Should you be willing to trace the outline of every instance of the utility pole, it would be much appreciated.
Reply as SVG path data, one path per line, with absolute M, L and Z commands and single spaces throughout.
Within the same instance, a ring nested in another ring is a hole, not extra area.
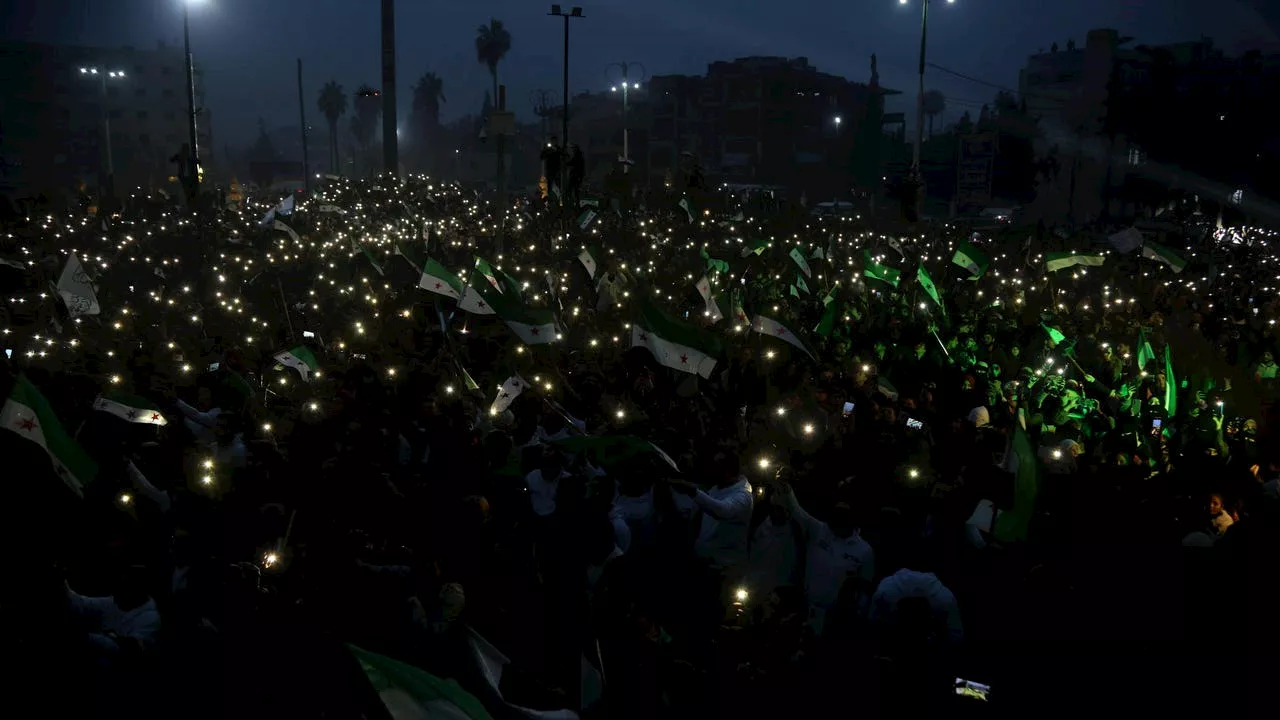
M 304 183 L 304 188 L 309 194 L 310 188 L 310 178 L 307 136 L 307 129 L 305 115 L 305 106 L 303 89 L 302 70 L 302 61 L 299 57 L 297 60 L 297 81 L 301 128 L 301 135 L 303 159 Z
M 200 163 L 197 130 L 197 109 L 195 105 L 195 90 L 193 60 L 190 41 L 189 24 L 189 3 L 183 2 L 183 25 L 185 56 L 185 68 L 188 97 L 188 115 L 189 149 L 190 156 L 188 161 L 187 196 L 188 205 L 193 206 L 199 191 L 200 175 Z
M 563 82 L 562 91 L 563 95 L 562 132 L 561 144 L 562 150 L 560 192 L 561 207 L 564 207 L 568 191 L 567 187 L 568 169 L 568 154 L 569 146 L 568 137 L 570 96 L 569 95 L 569 18 L 583 18 L 582 7 L 572 7 L 568 13 L 562 12 L 560 4 L 553 4 L 549 15 L 563 17 L 564 21 L 563 54 Z
M 382 54 L 383 138 L 384 162 L 386 172 L 398 177 L 398 149 L 396 103 L 395 19 L 395 0 L 382 0 Z
M 624 174 L 628 173 L 630 164 L 628 115 L 629 107 L 629 94 L 632 89 L 639 89 L 640 83 L 630 83 L 629 76 L 629 68 L 634 65 L 640 68 L 642 79 L 646 76 L 644 67 L 641 63 L 625 62 L 613 63 L 606 67 L 606 75 L 610 67 L 616 66 L 621 68 L 622 74 L 622 80 L 621 84 L 623 108 L 622 118 L 623 130 L 623 170 Z M 618 87 L 614 86 L 610 89 L 616 92 Z

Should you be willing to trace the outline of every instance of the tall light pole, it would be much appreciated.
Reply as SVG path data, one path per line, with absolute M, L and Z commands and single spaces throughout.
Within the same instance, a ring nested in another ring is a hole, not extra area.
M 915 141 L 913 149 L 912 172 L 918 181 L 921 177 L 921 150 L 924 133 L 924 77 L 926 62 L 927 30 L 928 13 L 931 0 L 922 0 L 922 17 L 918 75 L 917 111 Z M 900 4 L 904 5 L 908 4 L 910 0 L 899 0 Z M 950 4 L 956 0 L 946 0 Z
M 640 89 L 640 83 L 629 83 L 628 75 L 630 66 L 639 66 L 641 79 L 645 78 L 646 73 L 643 64 L 636 62 L 619 62 L 606 65 L 606 78 L 611 67 L 620 67 L 622 72 L 621 88 L 623 104 L 623 174 L 629 172 L 630 159 L 629 152 L 629 134 L 628 123 L 629 93 L 631 89 Z M 615 92 L 619 91 L 619 85 L 611 86 L 611 91 Z
M 125 79 L 125 71 L 101 70 L 96 67 L 80 67 L 79 71 L 81 75 L 98 80 L 98 93 L 103 147 L 104 177 L 100 181 L 102 199 L 114 197 L 114 170 L 113 155 L 106 84 L 108 79 Z
M 398 154 L 396 82 L 395 33 L 395 0 L 381 0 L 382 79 L 383 105 L 382 109 L 384 170 L 398 178 Z
M 183 0 L 183 26 L 185 57 L 185 69 L 187 89 L 188 111 L 189 151 L 187 177 L 187 197 L 189 205 L 193 205 L 199 191 L 200 173 L 200 163 L 197 130 L 197 109 L 195 103 L 195 88 L 193 64 L 189 28 L 189 11 L 190 5 L 201 0 Z
M 568 13 L 563 13 L 560 4 L 553 4 L 549 15 L 564 17 L 563 70 L 563 79 L 562 134 L 561 143 L 562 151 L 560 187 L 560 196 L 561 206 L 565 206 L 565 198 L 567 194 L 568 158 L 568 147 L 569 105 L 570 101 L 569 90 L 569 18 L 583 18 L 582 7 L 573 6 Z

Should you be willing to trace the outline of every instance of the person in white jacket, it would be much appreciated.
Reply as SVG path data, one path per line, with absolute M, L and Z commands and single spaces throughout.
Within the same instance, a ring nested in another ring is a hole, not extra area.
M 897 619 L 899 603 L 906 598 L 919 598 L 927 601 L 937 628 L 945 627 L 946 641 L 952 645 L 959 645 L 963 639 L 963 629 L 958 606 L 954 595 L 933 573 L 916 571 L 904 568 L 881 580 L 871 600 L 870 617 L 873 623 L 885 627 L 892 626 Z
M 748 557 L 749 528 L 753 507 L 753 490 L 745 476 L 741 475 L 737 455 L 719 454 L 716 458 L 716 467 L 722 469 L 723 474 L 714 487 L 704 491 L 687 482 L 671 481 L 672 489 L 690 496 L 702 513 L 699 531 L 694 547 L 696 555 L 727 578 L 738 578 L 745 570 Z
M 810 622 L 815 632 L 821 634 L 827 614 L 837 603 L 846 582 L 854 582 L 863 586 L 865 593 L 858 601 L 859 608 L 864 611 L 874 576 L 875 559 L 872 546 L 860 537 L 851 507 L 843 502 L 835 504 L 829 522 L 822 522 L 812 517 L 799 505 L 789 484 L 783 481 L 773 499 L 787 507 L 802 529 L 806 545 L 805 591 L 810 611 Z M 779 479 L 786 478 L 780 470 Z

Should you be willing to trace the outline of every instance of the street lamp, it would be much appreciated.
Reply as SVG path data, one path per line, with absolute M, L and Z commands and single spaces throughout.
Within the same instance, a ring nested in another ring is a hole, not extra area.
M 606 80 L 609 73 L 610 68 L 619 67 L 622 72 L 621 83 L 611 87 L 611 92 L 617 92 L 620 84 L 622 94 L 623 106 L 623 174 L 629 173 L 630 158 L 629 153 L 629 135 L 628 122 L 629 96 L 630 91 L 640 89 L 640 82 L 629 82 L 629 70 L 631 66 L 638 66 L 640 70 L 640 75 L 643 80 L 647 74 L 642 63 L 634 62 L 623 62 L 609 63 L 605 68 Z
M 926 60 L 927 29 L 928 11 L 932 0 L 922 0 L 922 18 L 918 76 L 917 114 L 916 121 L 916 135 L 913 150 L 912 171 L 918 182 L 921 178 L 920 160 L 924 129 L 923 119 L 924 101 L 924 76 Z M 908 4 L 909 0 L 899 0 L 899 4 L 904 5 Z M 956 0 L 947 0 L 948 4 L 953 4 Z
M 187 174 L 187 194 L 188 206 L 193 205 L 199 188 L 200 174 L 200 165 L 197 130 L 197 110 L 195 104 L 195 90 L 193 64 L 189 28 L 189 9 L 191 5 L 202 3 L 204 0 L 182 0 L 186 82 L 187 86 L 189 147 L 189 154 Z
M 560 193 L 561 207 L 565 204 L 567 172 L 567 164 L 569 108 L 569 18 L 584 18 L 581 7 L 573 6 L 568 13 L 563 12 L 560 4 L 553 4 L 548 15 L 564 17 L 563 70 L 563 83 L 562 146 L 564 157 L 560 164 Z
M 125 72 L 121 70 L 107 70 L 101 71 L 96 67 L 80 67 L 79 71 L 81 75 L 88 77 L 97 77 L 99 93 L 99 106 L 101 118 L 105 166 L 105 176 L 101 182 L 101 194 L 102 198 L 114 197 L 114 168 L 106 84 L 108 79 L 116 80 L 126 78 Z

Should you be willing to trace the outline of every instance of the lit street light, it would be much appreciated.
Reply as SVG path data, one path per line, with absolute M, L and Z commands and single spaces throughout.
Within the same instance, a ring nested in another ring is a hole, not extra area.
M 199 187 L 200 177 L 200 164 L 197 131 L 197 109 L 195 105 L 195 92 L 193 62 L 190 40 L 189 25 L 189 7 L 194 4 L 201 4 L 205 0 L 182 0 L 183 14 L 183 27 L 185 58 L 185 69 L 188 99 L 189 154 L 186 183 L 187 201 L 189 206 L 194 204 Z
M 126 78 L 125 72 L 120 70 L 99 71 L 98 67 L 80 67 L 79 71 L 81 75 L 98 78 L 99 104 L 102 126 L 104 161 L 104 175 L 100 184 L 100 203 L 104 198 L 114 197 L 114 168 L 113 157 L 106 84 L 108 79 L 119 80 Z
M 622 73 L 621 88 L 623 104 L 623 170 L 624 174 L 629 172 L 630 161 L 629 150 L 629 134 L 628 123 L 629 95 L 630 91 L 640 89 L 640 82 L 629 82 L 628 72 L 631 66 L 639 66 L 642 79 L 646 76 L 645 66 L 636 62 L 618 62 L 607 65 L 605 69 L 606 79 L 610 68 L 617 67 L 621 68 Z M 610 87 L 612 92 L 618 92 L 619 84 Z

